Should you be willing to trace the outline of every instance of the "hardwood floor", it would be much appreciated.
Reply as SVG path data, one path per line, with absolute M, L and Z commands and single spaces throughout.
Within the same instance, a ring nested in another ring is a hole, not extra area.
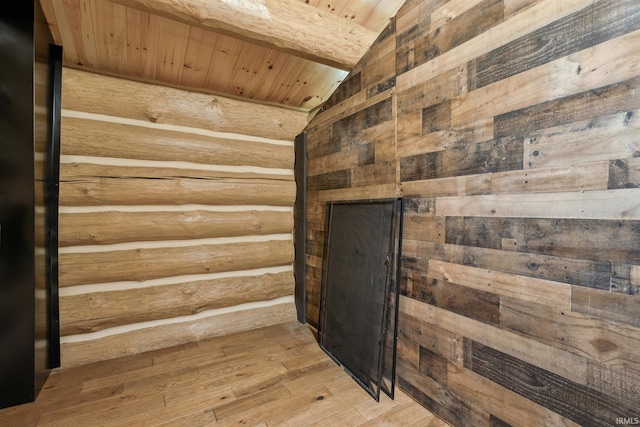
M 0 410 L 0 426 L 211 426 L 272 426 L 279 425 L 302 426 L 403 426 L 439 427 L 447 425 L 396 388 L 395 401 L 383 395 L 378 404 L 319 348 L 308 326 L 292 323 L 269 327 L 171 348 L 51 373 L 36 402 Z

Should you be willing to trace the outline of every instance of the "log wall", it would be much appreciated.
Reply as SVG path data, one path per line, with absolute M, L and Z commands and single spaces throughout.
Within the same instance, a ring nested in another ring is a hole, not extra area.
M 296 190 L 293 172 L 293 138 L 306 124 L 306 113 L 260 105 L 65 69 L 63 75 L 63 102 L 61 144 L 60 226 L 60 312 L 63 368 L 296 319 L 293 298 L 293 205 Z
M 572 425 L 607 426 L 640 418 L 640 153 L 640 5 L 637 1 L 527 0 L 408 0 L 378 41 L 308 126 L 308 241 L 307 260 L 308 323 L 318 325 L 326 201 L 403 196 L 405 201 L 398 351 L 398 386 L 448 422 L 457 426 L 527 426 Z

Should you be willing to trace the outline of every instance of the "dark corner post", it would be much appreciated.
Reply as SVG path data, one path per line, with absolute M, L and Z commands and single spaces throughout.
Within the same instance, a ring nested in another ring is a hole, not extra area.
M 49 100 L 50 104 L 49 113 L 49 136 L 50 142 L 47 155 L 47 219 L 46 249 L 48 253 L 47 260 L 48 306 L 48 330 L 49 334 L 48 341 L 48 369 L 56 368 L 61 366 L 60 345 L 59 302 L 58 264 L 58 229 L 60 158 L 61 101 L 62 83 L 62 47 L 54 44 L 50 44 L 49 60 L 50 64 L 49 87 L 50 93 Z
M 306 149 L 307 141 L 307 135 L 304 131 L 295 137 L 295 163 L 294 170 L 297 189 L 294 210 L 294 233 L 295 255 L 294 265 L 295 285 L 295 302 L 297 314 L 297 320 L 301 323 L 306 323 L 306 187 L 307 179 L 306 175 L 307 163 Z

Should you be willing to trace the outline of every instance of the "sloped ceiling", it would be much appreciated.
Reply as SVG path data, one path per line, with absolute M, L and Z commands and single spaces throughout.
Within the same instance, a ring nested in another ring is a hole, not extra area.
M 40 0 L 56 43 L 63 46 L 65 66 L 139 80 L 199 91 L 219 94 L 309 111 L 315 108 L 328 98 L 397 12 L 405 0 Z

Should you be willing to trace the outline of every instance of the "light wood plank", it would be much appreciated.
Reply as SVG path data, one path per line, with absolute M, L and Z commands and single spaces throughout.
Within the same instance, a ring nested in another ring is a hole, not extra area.
M 60 297 L 60 326 L 62 336 L 92 332 L 112 327 L 195 314 L 207 310 L 229 307 L 247 303 L 265 301 L 293 294 L 294 285 L 292 272 L 210 280 L 119 291 L 94 292 L 87 294 Z
M 538 193 L 449 197 L 439 198 L 437 204 L 438 214 L 444 216 L 499 217 L 522 218 L 558 218 L 628 220 L 640 220 L 640 189 L 629 189 L 548 193 Z
M 307 124 L 306 113 L 280 107 L 264 105 L 213 95 L 192 92 L 79 71 L 64 67 L 63 74 L 63 92 L 62 101 L 64 109 L 101 114 L 153 122 L 205 129 L 222 132 L 240 133 L 275 139 L 292 141 L 296 135 L 300 133 Z M 129 95 L 135 93 L 135 98 Z M 252 117 L 248 122 L 246 117 Z M 121 101 L 127 99 L 126 104 Z
M 293 228 L 293 218 L 291 213 L 270 211 L 216 212 L 199 210 L 182 212 L 121 212 L 113 211 L 71 214 L 63 213 L 59 215 L 59 245 L 62 247 L 84 245 L 110 244 L 127 242 L 194 239 L 289 233 Z
M 249 243 L 233 243 L 179 247 L 137 249 L 96 252 L 62 253 L 59 257 L 59 275 L 60 287 L 97 283 L 105 283 L 121 281 L 140 281 L 191 274 L 207 274 L 216 272 L 235 271 L 287 265 L 293 261 L 293 242 L 284 240 L 272 240 L 272 241 Z
M 220 179 L 187 179 L 175 178 L 156 180 L 152 179 L 130 178 L 128 179 L 93 177 L 64 182 L 60 182 L 60 206 L 144 205 L 171 205 L 194 204 L 219 205 L 251 205 L 292 206 L 295 199 L 295 182 L 264 180 Z M 134 193 L 137 198 L 131 198 Z
M 62 355 L 62 367 L 67 368 L 159 349 L 196 341 L 235 333 L 251 329 L 295 321 L 295 307 L 292 302 L 268 307 L 238 311 L 180 323 L 168 324 L 120 333 L 90 340 L 74 342 L 63 342 L 61 347 Z
M 182 0 L 178 2 L 166 0 L 113 0 L 127 6 L 139 8 L 206 29 L 233 35 L 238 38 L 260 44 L 335 67 L 346 69 L 353 67 L 366 51 L 376 38 L 376 32 L 346 20 L 334 16 L 302 3 L 290 1 L 285 3 L 274 0 L 248 0 L 238 5 L 220 0 Z M 322 33 L 322 41 L 317 37 Z

